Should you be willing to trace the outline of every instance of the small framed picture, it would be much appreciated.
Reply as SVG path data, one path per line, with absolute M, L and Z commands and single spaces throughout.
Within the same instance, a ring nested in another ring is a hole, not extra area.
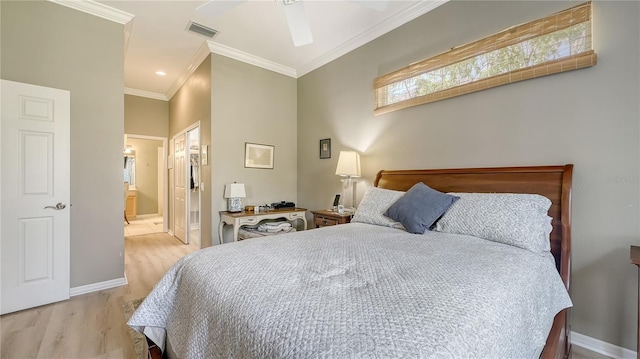
M 248 168 L 274 169 L 274 150 L 275 146 L 271 145 L 266 145 L 250 143 L 245 143 L 245 162 L 244 166 Z
M 321 139 L 320 141 L 319 154 L 319 158 L 322 159 L 326 159 L 331 158 L 331 140 L 332 139 L 329 138 L 325 139 Z

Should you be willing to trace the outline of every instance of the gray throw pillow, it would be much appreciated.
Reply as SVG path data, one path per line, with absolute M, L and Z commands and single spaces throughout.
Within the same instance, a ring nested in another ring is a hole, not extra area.
M 384 215 L 402 223 L 409 233 L 422 234 L 432 226 L 459 197 L 440 192 L 429 187 L 423 183 L 417 183 L 407 191 L 405 195 L 388 208 Z

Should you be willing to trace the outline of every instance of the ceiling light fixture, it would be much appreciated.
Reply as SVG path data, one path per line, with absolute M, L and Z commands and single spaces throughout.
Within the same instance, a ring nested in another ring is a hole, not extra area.
M 161 76 L 166 76 L 166 72 L 159 70 L 160 71 L 156 71 L 155 74 Z

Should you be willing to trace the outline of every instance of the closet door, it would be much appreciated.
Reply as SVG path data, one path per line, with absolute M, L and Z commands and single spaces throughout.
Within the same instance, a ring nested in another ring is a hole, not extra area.
M 188 187 L 187 180 L 189 178 L 187 162 L 186 134 L 182 133 L 174 138 L 174 218 L 174 235 L 186 244 L 188 243 L 188 237 L 186 234 L 186 218 L 187 212 L 186 199 Z

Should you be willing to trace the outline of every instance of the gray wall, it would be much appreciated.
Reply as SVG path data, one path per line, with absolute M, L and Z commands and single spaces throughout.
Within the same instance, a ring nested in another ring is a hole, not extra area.
M 215 146 L 210 152 L 213 175 L 212 197 L 213 209 L 213 224 L 216 229 L 219 222 L 218 211 L 227 209 L 227 203 L 223 197 L 225 184 L 234 182 L 245 183 L 247 197 L 243 201 L 243 205 L 260 205 L 285 200 L 297 202 L 297 189 L 296 96 L 296 80 L 286 76 L 218 55 L 212 53 L 212 121 L 211 136 Z M 274 169 L 244 168 L 244 150 L 245 142 L 271 145 L 275 145 Z M 231 232 L 224 235 L 228 242 L 231 238 Z
M 522 82 L 374 117 L 373 81 L 376 77 L 509 27 L 554 13 L 575 4 L 551 2 L 457 2 L 451 2 L 298 79 L 298 201 L 309 208 L 328 208 L 335 193 L 341 190 L 339 178 L 334 175 L 338 150 L 348 148 L 362 153 L 363 178 L 359 186 L 359 198 L 379 169 L 443 168 L 526 165 L 575 164 L 573 188 L 573 267 L 572 296 L 574 303 L 571 319 L 573 331 L 613 344 L 635 350 L 637 295 L 636 269 L 629 263 L 629 244 L 640 244 L 639 212 L 640 154 L 640 83 L 639 62 L 640 5 L 636 2 L 594 2 L 594 46 L 600 62 L 594 67 Z M 332 137 L 333 157 L 325 160 L 318 159 L 318 140 Z
M 124 130 L 126 134 L 132 134 L 161 137 L 168 137 L 169 133 L 169 102 L 165 101 L 124 94 Z
M 171 142 L 172 137 L 199 121 L 200 125 L 200 145 L 211 145 L 211 120 L 212 116 L 211 107 L 211 56 L 208 56 L 200 65 L 170 100 L 169 105 L 169 141 Z M 210 246 L 212 242 L 211 203 L 211 177 L 212 165 L 201 166 L 201 180 L 204 184 L 204 190 L 201 189 L 201 247 Z M 169 172 L 169 185 L 173 187 L 173 170 Z M 168 206 L 172 206 L 173 201 L 170 197 Z M 168 221 L 172 223 L 171 214 Z
M 71 286 L 76 287 L 124 277 L 123 202 L 122 190 L 123 112 L 123 52 L 124 46 L 123 25 L 48 2 L 38 1 L 1 1 L 1 75 L 3 79 L 68 90 L 71 94 L 71 233 Z

